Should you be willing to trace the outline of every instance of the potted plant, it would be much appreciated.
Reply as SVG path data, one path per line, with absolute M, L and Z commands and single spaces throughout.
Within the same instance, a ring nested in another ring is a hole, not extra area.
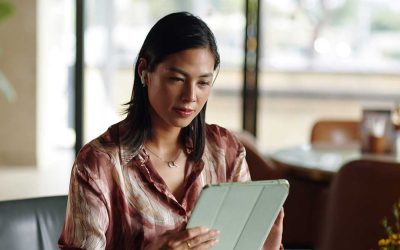
M 378 241 L 378 245 L 380 250 L 400 250 L 400 198 L 393 206 L 393 220 L 391 224 L 388 219 L 388 218 L 385 217 L 382 222 L 382 224 L 385 230 L 387 237 L 383 238 Z
M 0 95 L 4 95 L 5 97 L 8 101 L 12 101 L 16 98 L 16 94 L 14 89 L 0 69 Z M 0 0 L 0 23 L 2 22 L 11 16 L 14 12 L 14 6 L 7 0 Z M 0 57 L 2 53 L 1 47 L 0 50 Z

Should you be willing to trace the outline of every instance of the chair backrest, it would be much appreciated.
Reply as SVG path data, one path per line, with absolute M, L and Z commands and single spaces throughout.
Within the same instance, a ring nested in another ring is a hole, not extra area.
M 58 249 L 57 242 L 64 222 L 67 200 L 67 196 L 55 196 L 51 197 L 45 197 L 19 200 L 5 201 L 0 202 L 0 249 L 15 250 L 27 249 L 34 250 L 51 250 Z
M 246 149 L 246 160 L 248 164 L 250 173 L 252 180 L 262 180 L 284 178 L 285 173 L 283 169 L 280 168 L 275 164 L 266 156 L 261 154 L 257 148 L 257 144 L 256 139 L 252 134 L 246 131 L 236 132 L 235 134 L 236 136 Z
M 358 121 L 346 120 L 319 120 L 314 124 L 312 128 L 310 142 L 313 143 L 328 143 L 338 145 L 344 145 L 350 143 L 360 143 L 360 124 Z
M 383 218 L 392 216 L 392 206 L 400 197 L 400 163 L 383 162 L 367 160 L 358 160 L 347 163 L 343 166 L 333 180 L 329 196 L 328 204 L 321 243 L 318 249 L 325 250 L 331 250 L 378 249 L 377 241 L 385 236 L 385 232 L 381 222 Z

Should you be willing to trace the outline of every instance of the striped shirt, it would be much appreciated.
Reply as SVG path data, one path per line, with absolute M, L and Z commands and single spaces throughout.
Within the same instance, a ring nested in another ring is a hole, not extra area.
M 78 155 L 72 169 L 70 187 L 65 222 L 63 230 L 59 240 L 60 249 L 144 249 L 151 240 L 167 231 L 185 227 L 201 191 L 206 184 L 227 182 L 246 181 L 250 180 L 250 176 L 245 158 L 245 150 L 241 143 L 227 130 L 216 125 L 206 125 L 206 145 L 202 159 L 197 163 L 188 161 L 186 165 L 184 186 L 185 192 L 182 201 L 178 202 L 168 188 L 163 180 L 151 164 L 147 153 L 142 149 L 136 153 L 132 153 L 120 142 L 124 132 L 120 122 L 109 128 L 104 134 L 84 146 Z

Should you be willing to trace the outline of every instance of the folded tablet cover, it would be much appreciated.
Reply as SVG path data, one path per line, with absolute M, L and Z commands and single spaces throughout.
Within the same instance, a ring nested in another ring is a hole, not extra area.
M 196 204 L 188 224 L 186 228 L 191 228 L 197 226 L 205 226 L 209 228 L 220 230 L 219 243 L 212 249 L 220 249 L 225 250 L 230 249 L 245 250 L 261 249 L 266 238 L 288 194 L 289 186 L 288 180 L 274 180 L 258 181 L 239 183 L 225 183 L 205 186 L 201 193 L 200 197 Z

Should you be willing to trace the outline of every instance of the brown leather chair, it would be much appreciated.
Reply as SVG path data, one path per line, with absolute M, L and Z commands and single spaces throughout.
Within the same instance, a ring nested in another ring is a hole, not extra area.
M 331 120 L 325 119 L 327 120 L 319 120 L 314 124 L 312 128 L 310 142 L 313 143 L 327 143 L 337 145 L 345 145 L 351 143 L 360 143 L 360 139 L 359 126 L 360 126 L 359 121 L 351 120 Z
M 236 132 L 235 133 L 236 136 L 246 149 L 246 160 L 248 164 L 250 173 L 252 180 L 260 180 L 275 179 L 284 178 L 285 174 L 284 170 L 275 165 L 267 156 L 262 154 L 257 148 L 257 142 L 255 137 L 250 133 L 246 131 Z
M 381 222 L 385 216 L 392 217 L 392 206 L 400 197 L 400 163 L 395 163 L 366 160 L 358 160 L 347 163 L 343 166 L 333 180 L 330 192 L 323 231 L 322 241 L 316 249 L 327 250 L 331 250 L 378 249 L 377 241 L 385 236 L 385 232 Z
M 329 189 L 329 183 L 325 182 L 320 182 L 289 175 L 285 178 L 289 181 L 290 185 L 289 195 L 284 206 L 285 212 L 283 236 L 283 243 L 286 249 L 314 249 L 321 236 L 322 221 L 325 216 L 327 193 Z

